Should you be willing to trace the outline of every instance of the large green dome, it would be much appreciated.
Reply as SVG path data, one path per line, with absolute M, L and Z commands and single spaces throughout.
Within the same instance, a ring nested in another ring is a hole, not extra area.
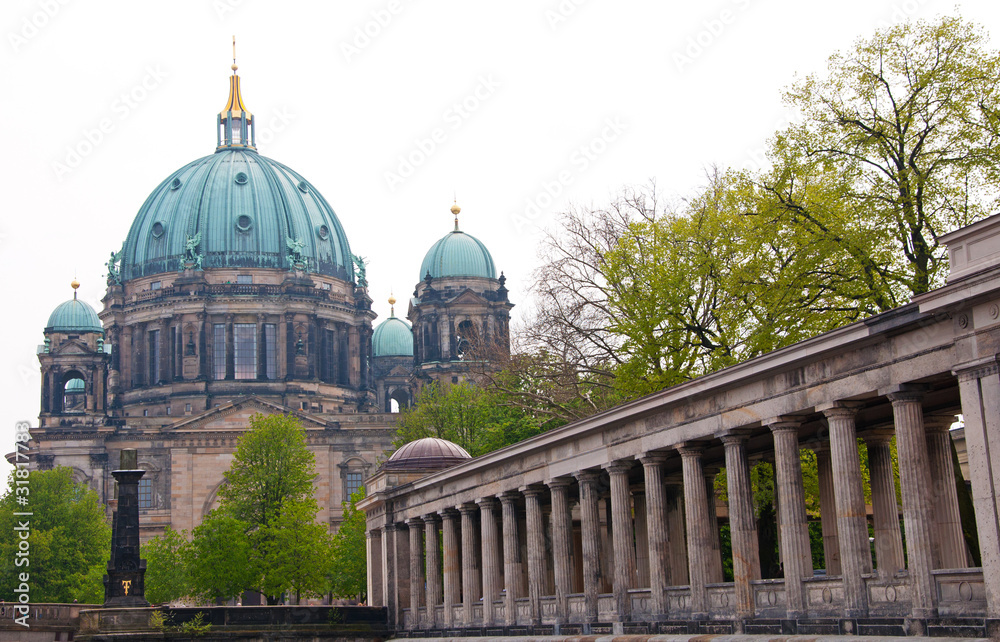
M 95 332 L 103 333 L 103 327 L 95 310 L 85 302 L 75 298 L 58 305 L 51 314 L 45 328 L 46 332 L 76 333 Z
M 445 277 L 473 277 L 496 278 L 496 271 L 492 257 L 485 245 L 473 236 L 456 229 L 435 243 L 426 254 L 421 265 L 419 278 L 423 279 L 429 272 L 432 278 Z
M 372 339 L 373 353 L 375 357 L 390 356 L 413 356 L 413 336 L 411 326 L 405 321 L 393 315 L 377 326 L 373 332 Z
M 352 258 L 348 240 L 334 211 L 312 184 L 291 169 L 246 147 L 223 147 L 213 154 L 193 161 L 168 176 L 149 196 L 134 219 L 121 255 L 121 277 L 123 281 L 149 275 L 180 270 L 189 241 L 197 241 L 193 254 L 201 256 L 201 268 L 248 267 L 289 269 L 290 247 L 301 243 L 298 255 L 307 270 L 354 282 Z

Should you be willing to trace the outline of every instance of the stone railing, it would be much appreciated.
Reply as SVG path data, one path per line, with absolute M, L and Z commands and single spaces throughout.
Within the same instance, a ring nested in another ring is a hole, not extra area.
M 968 568 L 966 569 L 936 570 L 932 572 L 936 584 L 939 600 L 939 612 L 941 616 L 965 616 L 982 614 L 986 609 L 986 597 L 983 576 L 981 568 Z
M 0 606 L 0 631 L 70 632 L 75 631 L 79 628 L 81 610 L 99 608 L 95 605 L 72 603 L 46 603 L 28 604 L 29 609 L 27 622 L 28 628 L 14 622 L 14 618 L 18 618 L 22 616 L 16 604 L 6 603 Z

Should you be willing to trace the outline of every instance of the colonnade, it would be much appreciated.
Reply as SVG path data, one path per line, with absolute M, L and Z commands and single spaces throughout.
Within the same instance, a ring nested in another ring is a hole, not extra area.
M 839 617 L 864 618 L 879 610 L 870 603 L 870 584 L 880 582 L 908 595 L 911 615 L 924 618 L 937 616 L 938 593 L 933 570 L 967 566 L 948 431 L 953 415 L 924 417 L 920 388 L 898 387 L 884 394 L 893 412 L 893 425 L 860 431 L 868 450 L 877 569 L 873 567 L 858 445 L 857 403 L 844 401 L 817 407 L 824 428 L 800 441 L 805 416 L 780 416 L 737 430 L 604 462 L 600 465 L 409 518 L 368 532 L 373 561 L 372 604 L 387 606 L 398 627 L 422 630 L 552 624 L 710 619 L 721 614 L 745 621 L 777 605 L 788 620 L 834 611 Z M 778 538 L 783 580 L 762 581 L 757 523 L 751 484 L 751 458 L 763 455 L 773 461 L 776 481 Z M 826 577 L 814 577 L 800 448 L 813 449 L 817 456 Z M 706 451 L 717 452 L 721 441 L 724 457 L 733 582 L 723 584 L 716 494 L 713 488 L 716 468 L 707 467 Z M 890 447 L 893 435 L 896 439 L 908 573 L 904 573 L 903 545 Z M 807 588 L 817 580 L 828 595 L 811 601 Z M 772 437 L 770 452 L 760 453 L 761 436 L 766 430 Z M 747 450 L 752 436 L 758 452 Z M 761 586 L 772 593 L 761 598 Z

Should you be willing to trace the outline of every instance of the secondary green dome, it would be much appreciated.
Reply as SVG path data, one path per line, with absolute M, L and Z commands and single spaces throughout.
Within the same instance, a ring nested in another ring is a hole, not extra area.
M 413 336 L 411 326 L 405 321 L 393 315 L 375 327 L 372 337 L 373 353 L 375 357 L 390 356 L 413 356 Z
M 63 303 L 56 307 L 49 317 L 45 328 L 45 332 L 79 333 L 94 332 L 103 333 L 103 327 L 95 310 L 88 304 L 75 298 L 74 292 L 74 298 Z
M 459 276 L 496 278 L 496 270 L 491 254 L 483 243 L 474 237 L 456 229 L 435 243 L 426 254 L 421 265 L 419 278 L 423 280 L 428 272 L 433 278 Z
M 85 389 L 85 384 L 83 380 L 79 378 L 75 378 L 70 380 L 65 387 L 65 392 L 81 392 Z
M 123 281 L 154 274 L 181 270 L 186 251 L 193 245 L 189 256 L 199 256 L 202 268 L 249 267 L 290 269 L 290 260 L 297 259 L 308 270 L 350 281 L 354 280 L 351 252 L 347 238 L 336 214 L 317 190 L 300 175 L 284 165 L 260 155 L 251 149 L 228 147 L 187 164 L 170 175 L 152 192 L 137 214 L 126 239 L 121 258 L 121 277 Z

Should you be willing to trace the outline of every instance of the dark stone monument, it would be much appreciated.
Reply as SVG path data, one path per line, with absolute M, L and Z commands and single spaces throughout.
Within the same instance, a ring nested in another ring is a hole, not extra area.
M 147 561 L 140 558 L 138 484 L 145 471 L 137 468 L 137 451 L 133 449 L 122 449 L 120 459 L 120 469 L 111 472 L 117 483 L 117 510 L 113 511 L 111 553 L 104 578 L 105 592 L 104 607 L 145 607 L 150 605 L 144 597 L 144 575 Z

